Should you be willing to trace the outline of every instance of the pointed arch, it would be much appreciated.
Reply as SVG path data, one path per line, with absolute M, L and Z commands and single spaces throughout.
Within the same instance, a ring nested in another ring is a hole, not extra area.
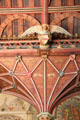
M 64 14 L 60 14 L 57 16 L 55 18 L 50 24 L 52 25 L 56 24 L 54 25 L 59 25 L 61 21 L 62 20 L 66 18 L 73 17 L 71 16 L 76 17 L 80 19 L 80 13 L 70 13 L 72 14 L 68 13 L 62 13 Z
M 12 21 L 16 19 L 26 19 L 28 22 L 29 20 L 30 26 L 39 25 L 41 24 L 33 17 L 29 15 L 23 14 L 14 14 L 16 15 L 11 16 L 13 15 L 9 15 L 0 26 L 0 38 L 5 27 L 6 26 Z

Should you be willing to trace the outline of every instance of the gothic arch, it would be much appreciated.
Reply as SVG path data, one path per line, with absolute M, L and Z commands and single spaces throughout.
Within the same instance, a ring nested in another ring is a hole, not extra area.
M 70 17 L 76 17 L 80 19 L 80 14 L 78 13 L 70 13 L 72 14 L 68 13 L 62 13 L 64 14 L 59 14 L 59 16 L 56 16 L 54 20 L 49 24 L 54 25 L 59 25 L 61 21 L 62 20 L 67 17 L 69 18 Z
M 23 14 L 14 14 L 16 15 L 11 16 L 13 15 L 9 15 L 0 26 L 0 37 L 2 33 L 6 26 L 12 21 L 16 19 L 26 19 L 28 22 L 29 20 L 29 22 L 31 26 L 38 25 L 40 24 L 36 19 L 29 15 Z

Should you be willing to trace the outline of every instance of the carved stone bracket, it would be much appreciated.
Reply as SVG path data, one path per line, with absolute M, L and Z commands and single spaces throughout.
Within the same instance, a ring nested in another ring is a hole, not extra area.
M 50 113 L 46 112 L 42 112 L 44 113 L 39 113 L 41 114 L 37 115 L 38 120 L 52 120 L 53 118 L 53 117 Z

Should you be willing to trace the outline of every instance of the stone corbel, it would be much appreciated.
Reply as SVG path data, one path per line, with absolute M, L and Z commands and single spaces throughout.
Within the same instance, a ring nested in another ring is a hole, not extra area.
M 51 114 L 47 112 L 44 112 L 39 114 L 38 113 L 37 118 L 39 120 L 54 120 L 53 114 L 52 116 Z

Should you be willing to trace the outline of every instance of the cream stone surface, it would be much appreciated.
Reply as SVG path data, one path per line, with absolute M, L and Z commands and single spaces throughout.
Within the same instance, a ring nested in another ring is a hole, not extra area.
M 7 120 L 14 120 L 12 119 L 17 120 L 36 120 L 36 118 L 37 112 L 35 108 L 27 102 L 26 102 L 23 100 L 14 96 L 4 94 L 0 94 L 0 120 L 4 119 Z

